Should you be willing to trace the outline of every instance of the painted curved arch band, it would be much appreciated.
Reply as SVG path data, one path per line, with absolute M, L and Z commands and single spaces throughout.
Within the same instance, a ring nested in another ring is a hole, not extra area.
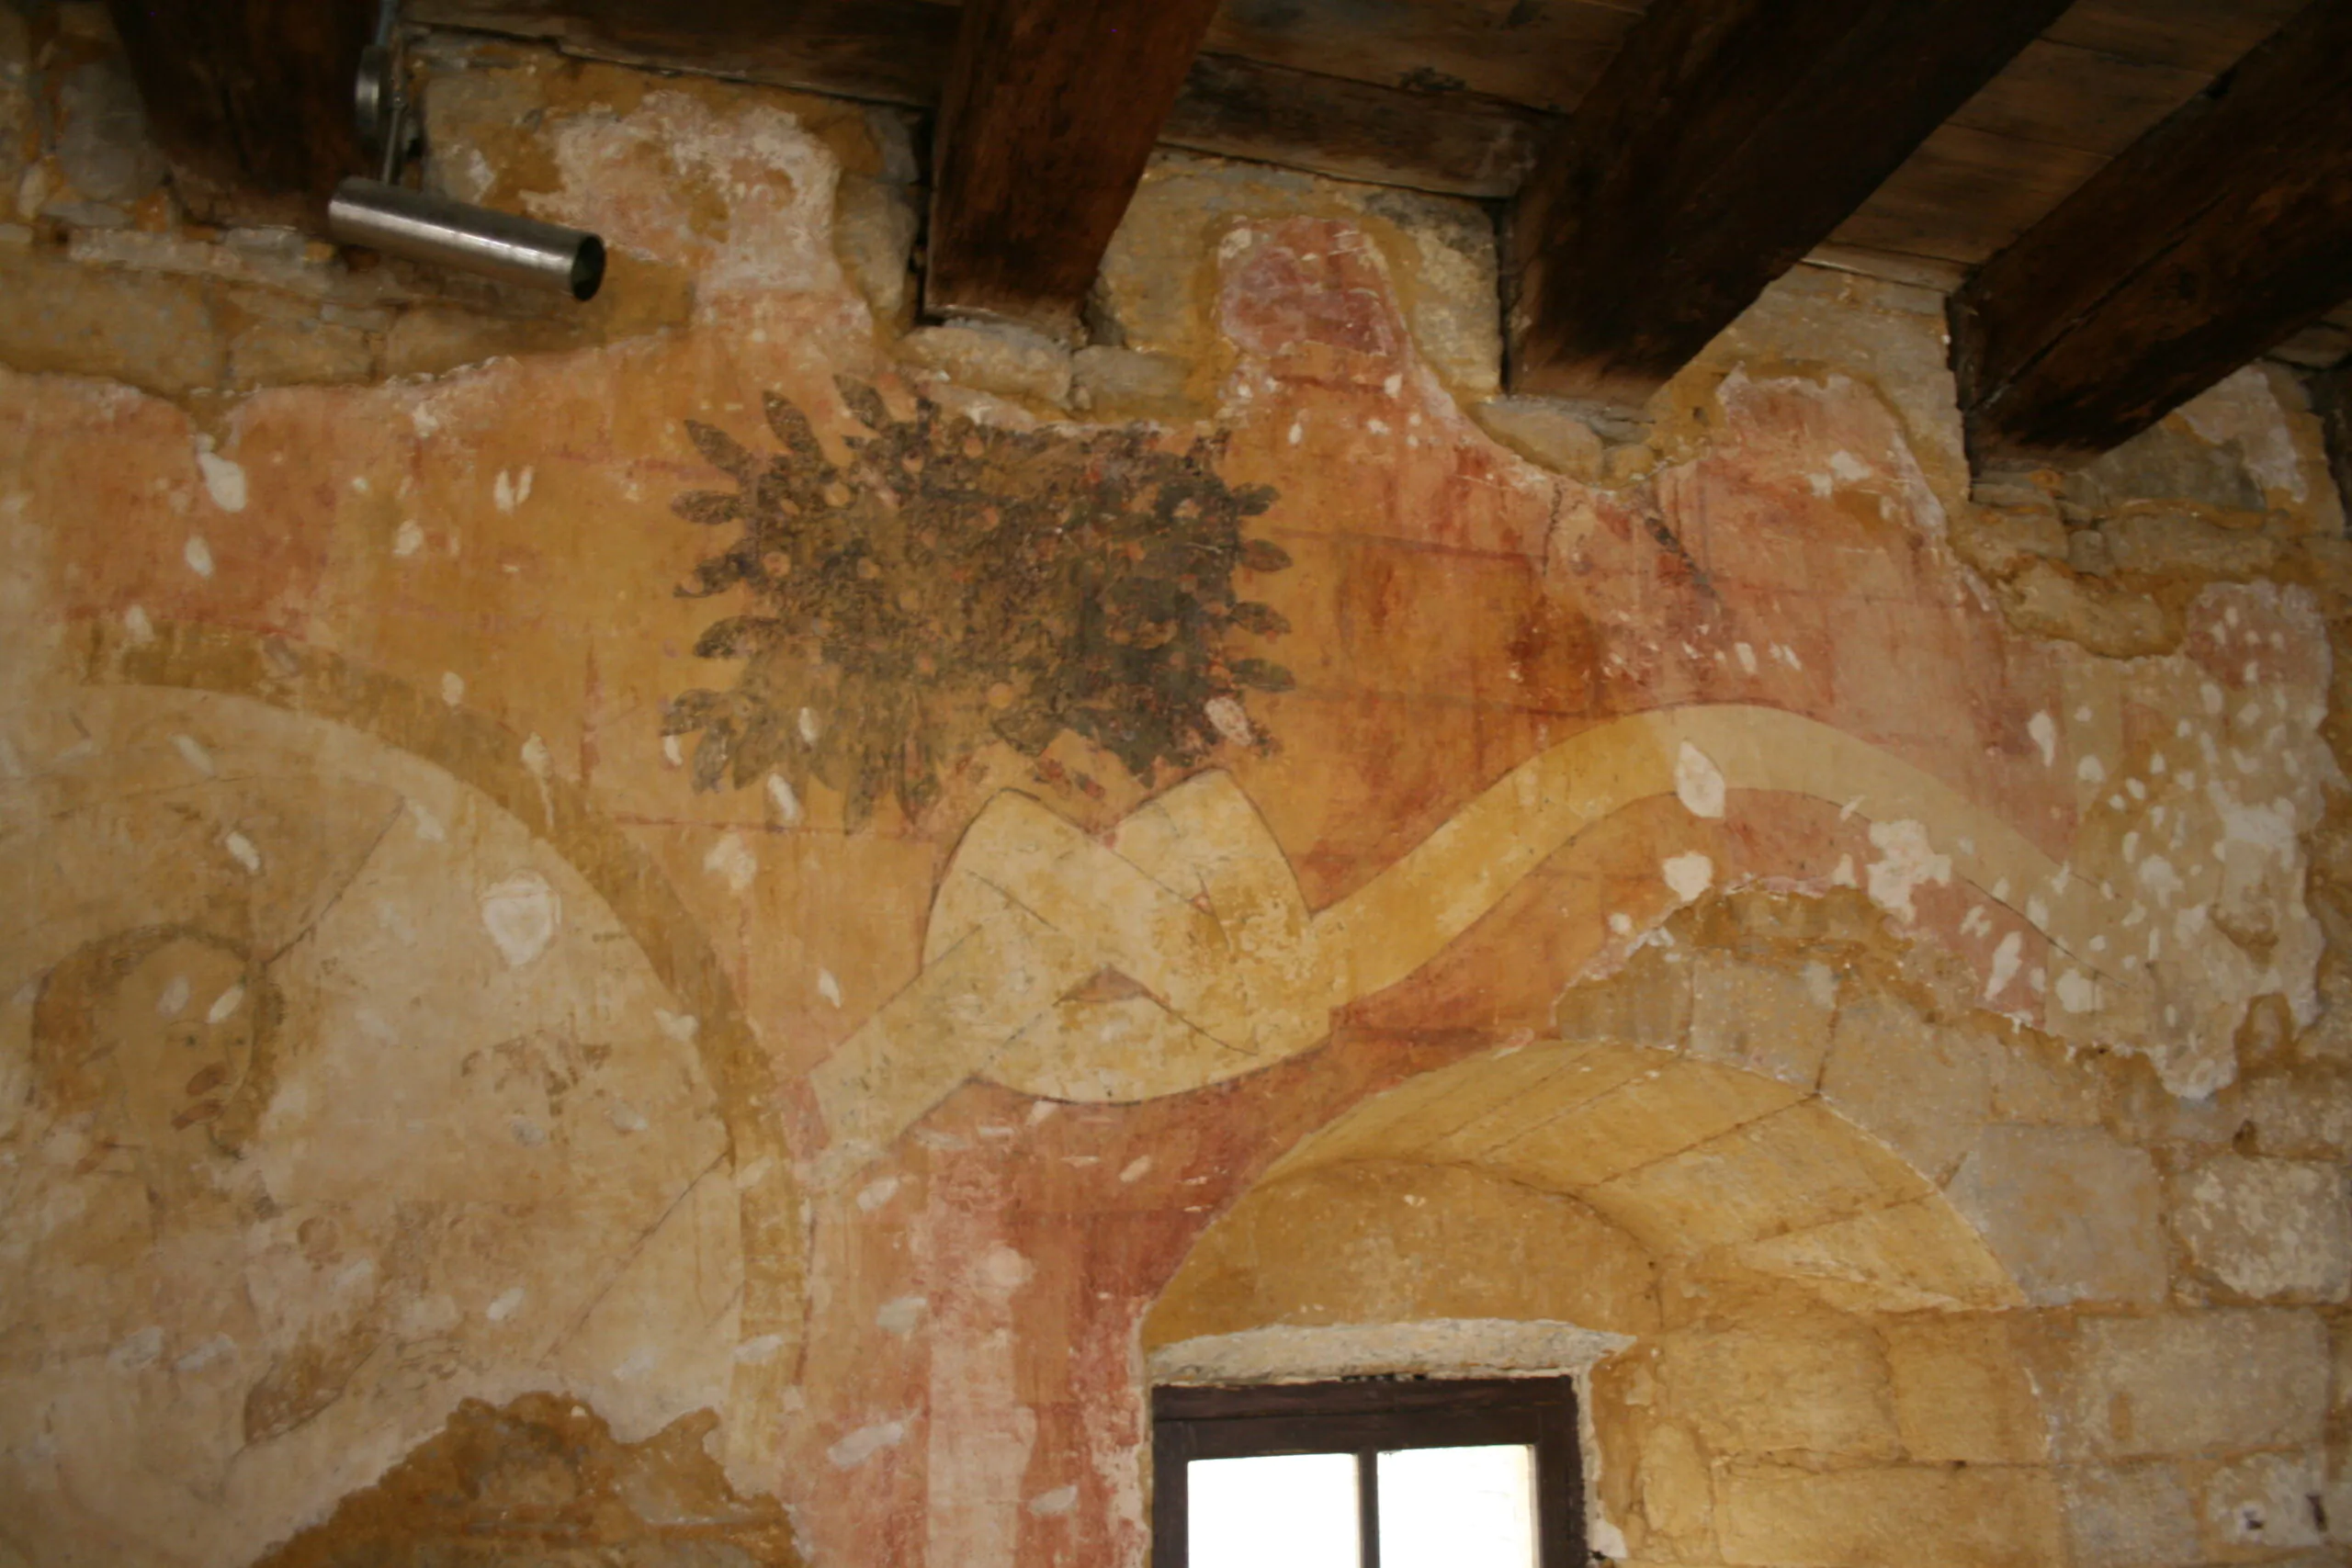
M 1197 1089 L 1311 1048 L 1328 1033 L 1330 1010 L 1404 980 L 1462 936 L 1543 862 L 1603 818 L 1644 800 L 1690 792 L 1692 750 L 1710 787 L 1807 795 L 1880 823 L 1917 822 L 1962 878 L 2006 901 L 2090 976 L 2086 940 L 2106 924 L 2109 898 L 1988 811 L 1919 768 L 1832 726 L 1770 706 L 1723 704 L 1657 710 L 1598 725 L 1538 754 L 1498 780 L 1409 852 L 1339 902 L 1313 913 L 1271 831 L 1229 774 L 1203 773 L 1146 805 L 1099 840 L 1019 793 L 998 795 L 972 823 L 941 883 L 927 931 L 923 971 L 816 1069 L 811 1083 L 834 1143 L 820 1178 L 837 1181 L 864 1164 L 963 1080 L 977 1076 L 1042 1098 L 1124 1102 Z M 2113 976 L 2095 976 L 2102 997 L 2124 995 Z

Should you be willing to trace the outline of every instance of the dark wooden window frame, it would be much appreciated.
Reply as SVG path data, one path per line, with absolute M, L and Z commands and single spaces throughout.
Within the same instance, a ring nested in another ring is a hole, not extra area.
M 1242 1387 L 1164 1386 L 1154 1390 L 1153 1568 L 1188 1568 L 1188 1464 L 1194 1460 L 1308 1453 L 1352 1453 L 1357 1457 L 1363 1568 L 1378 1568 L 1376 1453 L 1418 1448 L 1525 1444 L 1534 1449 L 1539 1568 L 1585 1568 L 1584 1506 L 1577 1405 L 1571 1379 L 1556 1378 L 1370 1380 Z

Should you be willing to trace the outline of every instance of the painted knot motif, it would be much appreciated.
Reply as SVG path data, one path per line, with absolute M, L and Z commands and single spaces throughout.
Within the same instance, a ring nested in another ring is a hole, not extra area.
M 942 765 L 997 738 L 1035 757 L 1066 729 L 1102 747 L 1141 780 L 1201 762 L 1219 743 L 1263 744 L 1244 704 L 1248 692 L 1287 689 L 1290 672 L 1244 649 L 1289 629 L 1282 615 L 1236 585 L 1291 564 L 1280 547 L 1242 530 L 1276 498 L 1268 487 L 1229 487 L 1216 471 L 1216 442 L 1163 450 L 1148 426 L 1018 431 L 978 424 L 922 398 L 900 419 L 872 387 L 842 379 L 841 396 L 869 434 L 849 436 L 847 463 L 829 461 L 802 410 L 772 392 L 764 412 L 781 450 L 763 457 L 710 424 L 686 423 L 695 447 L 737 487 L 680 495 L 673 508 L 691 523 L 737 532 L 730 546 L 701 561 L 681 594 L 702 597 L 748 588 L 753 607 L 709 626 L 695 647 L 700 656 L 742 662 L 731 689 L 686 691 L 667 706 L 665 734 L 698 733 L 691 775 L 700 790 L 781 776 L 797 791 L 813 781 L 841 792 L 855 824 L 887 794 L 913 815 L 938 795 Z

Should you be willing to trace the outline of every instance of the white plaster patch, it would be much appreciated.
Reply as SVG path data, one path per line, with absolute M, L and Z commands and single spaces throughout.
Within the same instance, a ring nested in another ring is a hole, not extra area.
M 738 833 L 729 832 L 721 837 L 706 855 L 703 864 L 706 871 L 721 878 L 732 892 L 740 896 L 750 889 L 757 875 L 758 864 L 755 853 Z
M 1064 1516 L 1074 1510 L 1078 1497 L 1078 1489 L 1075 1484 L 1066 1484 L 1040 1494 L 1027 1501 L 1025 1506 L 1034 1517 L 1049 1517 Z
M 392 553 L 396 558 L 404 558 L 413 557 L 423 549 L 426 542 L 424 531 L 419 524 L 412 518 L 402 521 L 395 532 L 392 546 Z
M 245 987 L 240 984 L 232 986 L 216 998 L 206 1013 L 206 1023 L 216 1026 L 224 1022 L 235 1014 L 245 999 Z
M 742 1341 L 733 1349 L 732 1358 L 738 1363 L 751 1365 L 764 1364 L 774 1359 L 783 1348 L 784 1337 L 779 1334 L 768 1334 Z
M 905 1295 L 886 1302 L 876 1313 L 875 1323 L 885 1332 L 902 1337 L 911 1334 L 928 1311 L 928 1299 L 920 1295 Z
M 1137 1157 L 1124 1168 L 1119 1175 L 1119 1180 L 1124 1184 L 1131 1184 L 1138 1180 L 1149 1172 L 1153 1166 L 1152 1156 L 1146 1155 Z
M 119 1342 L 108 1353 L 108 1362 L 116 1371 L 127 1372 L 140 1371 L 153 1363 L 162 1354 L 164 1336 L 161 1326 L 151 1325 L 134 1332 Z
M 893 1420 L 859 1428 L 828 1449 L 827 1459 L 835 1468 L 847 1470 L 862 1464 L 877 1453 L 896 1446 L 904 1440 L 907 1429 L 904 1421 Z
M 209 579 L 215 572 L 215 561 L 208 542 L 200 536 L 191 536 L 184 545 L 183 558 L 187 567 L 201 578 Z
M 1697 851 L 1668 858 L 1661 865 L 1661 874 L 1667 885 L 1683 903 L 1690 903 L 1709 889 L 1713 880 L 1714 867 L 1710 858 Z
M 263 864 L 262 857 L 251 840 L 240 831 L 231 830 L 221 840 L 223 848 L 249 874 L 259 874 Z
M 446 831 L 440 820 L 422 801 L 412 799 L 407 803 L 415 833 L 420 840 L 432 842 L 445 841 Z
M 1238 701 L 1227 694 L 1209 698 L 1204 705 L 1204 715 L 1222 738 L 1237 745 L 1247 745 L 1255 741 L 1256 736 L 1246 711 Z
M 491 1322 L 502 1322 L 514 1314 L 523 1305 L 526 1298 L 526 1289 L 518 1285 L 508 1289 L 489 1303 L 485 1309 L 485 1315 Z
M 1735 654 L 1745 673 L 1753 676 L 1758 672 L 1759 664 L 1752 645 L 1745 641 L 1735 643 Z
M 822 725 L 820 717 L 813 708 L 804 705 L 798 709 L 797 716 L 797 728 L 804 744 L 814 746 L 822 735 Z
M 445 704 L 453 708 L 461 705 L 465 697 L 466 683 L 462 677 L 452 671 L 445 671 L 440 678 L 440 694 Z
M 1681 743 L 1675 770 L 1676 793 L 1683 807 L 1696 817 L 1719 819 L 1724 816 L 1726 789 L 1724 775 L 1715 763 L 1688 740 Z
M 2039 750 L 2045 766 L 2054 766 L 2058 736 L 2054 721 L 2048 712 L 2041 711 L 2034 714 L 2028 723 L 2028 734 Z
M 1874 902 L 1908 920 L 1917 919 L 1912 894 L 1924 885 L 1948 886 L 1951 878 L 1951 858 L 1935 852 L 1926 825 L 1911 818 L 1871 823 L 1868 836 L 1883 857 L 1867 864 L 1869 895 Z
M 689 1043 L 697 1036 L 700 1021 L 695 1015 L 678 1013 L 657 1008 L 654 1012 L 657 1024 L 667 1038 L 681 1043 Z
M 190 998 L 191 989 L 190 983 L 185 976 L 175 976 L 165 986 L 157 998 L 156 1010 L 159 1016 L 167 1019 L 176 1018 L 186 1008 Z
M 902 1179 L 895 1175 L 878 1179 L 859 1190 L 854 1201 L 861 1211 L 870 1213 L 876 1212 L 890 1201 L 901 1186 Z
M 151 620 L 141 606 L 133 604 L 125 611 L 122 619 L 126 634 L 133 646 L 143 646 L 154 640 L 154 632 Z
M 544 783 L 550 777 L 553 765 L 550 749 L 541 736 L 535 732 L 527 737 L 521 747 L 520 757 L 526 769 L 535 778 Z
M 773 771 L 767 775 L 766 791 L 780 823 L 786 827 L 798 826 L 805 815 L 802 804 L 788 780 Z
M 2013 930 L 2006 934 L 1992 953 L 1984 996 L 1987 1001 L 1996 1000 L 2017 976 L 2021 963 L 2023 940 L 2022 933 Z
M 193 738 L 183 733 L 172 736 L 174 747 L 190 768 L 202 776 L 209 778 L 215 776 L 217 770 L 214 762 L 208 750 Z
M 479 900 L 483 925 L 510 967 L 520 968 L 538 958 L 551 942 L 560 921 L 560 898 L 554 889 L 537 873 L 526 870 L 509 876 L 484 891 Z
M 242 465 L 209 450 L 198 450 L 196 458 L 207 492 L 215 505 L 224 512 L 240 513 L 245 509 L 248 500 L 247 474 Z
M 817 988 L 820 996 L 838 1010 L 843 1005 L 843 996 L 838 980 L 829 969 L 820 967 L 818 973 Z
M 2081 971 L 2069 969 L 2060 975 L 2054 987 L 2054 995 L 2060 1006 L 2072 1014 L 2094 1011 L 2099 1005 L 2099 989 L 2096 981 Z

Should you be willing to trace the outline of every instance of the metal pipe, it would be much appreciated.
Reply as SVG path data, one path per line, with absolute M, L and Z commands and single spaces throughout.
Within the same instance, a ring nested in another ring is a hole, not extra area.
M 412 190 L 376 180 L 348 177 L 338 185 L 329 205 L 329 231 L 337 243 L 367 246 L 424 264 L 466 269 L 514 283 L 564 292 L 583 302 L 595 295 L 603 278 L 605 249 L 597 235 Z

